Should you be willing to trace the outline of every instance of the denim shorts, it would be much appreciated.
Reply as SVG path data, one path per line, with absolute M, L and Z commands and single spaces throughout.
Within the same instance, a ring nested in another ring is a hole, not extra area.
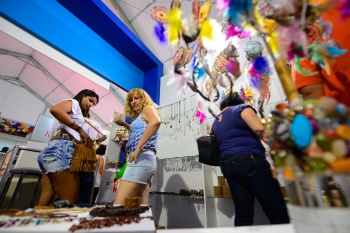
M 69 140 L 61 139 L 57 139 L 50 142 L 49 142 L 48 146 L 43 149 L 39 154 L 37 159 L 40 169 L 47 174 L 48 173 L 53 173 L 61 171 L 69 168 L 72 160 L 72 155 L 75 149 L 75 143 Z
M 148 184 L 150 181 L 153 175 L 155 175 L 156 169 L 157 168 L 155 152 L 148 150 L 148 151 L 142 152 L 138 155 L 136 162 L 136 164 L 134 161 L 130 163 L 128 162 L 127 166 L 121 180 L 134 182 L 144 184 Z

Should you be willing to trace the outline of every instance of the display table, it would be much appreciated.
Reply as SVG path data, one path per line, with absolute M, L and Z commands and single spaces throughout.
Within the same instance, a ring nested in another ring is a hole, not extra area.
M 91 219 L 88 212 L 84 213 L 72 214 L 69 215 L 73 216 L 71 221 L 67 217 L 63 218 L 56 218 L 55 220 L 45 221 L 43 217 L 39 222 L 38 219 L 40 218 L 35 218 L 28 224 L 23 224 L 23 220 L 30 217 L 8 217 L 0 214 L 0 222 L 4 221 L 8 224 L 0 228 L 0 232 L 21 233 L 37 233 L 42 232 L 59 233 L 63 233 L 69 232 L 69 229 L 74 225 L 79 225 L 79 218 L 87 217 L 87 218 Z M 109 232 L 128 233 L 132 232 L 155 233 L 155 224 L 152 215 L 151 208 L 145 212 L 139 215 L 141 219 L 139 223 L 132 222 L 128 224 L 126 222 L 122 225 L 114 225 L 108 228 L 108 227 L 73 231 L 78 233 L 81 232 L 101 232 L 99 233 Z M 10 219 L 13 221 L 17 220 L 15 224 L 11 225 Z
M 288 224 L 282 224 L 278 225 L 264 225 L 254 226 L 244 227 L 240 227 L 210 228 L 203 228 L 181 229 L 176 229 L 160 230 L 156 232 L 160 233 L 233 233 L 231 232 L 238 233 L 248 233 L 252 232 L 257 233 L 295 233 L 293 226 L 294 225 Z

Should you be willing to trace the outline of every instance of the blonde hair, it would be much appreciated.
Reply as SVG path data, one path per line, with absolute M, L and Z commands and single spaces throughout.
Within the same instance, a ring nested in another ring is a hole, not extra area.
M 124 110 L 125 115 L 130 117 L 134 120 L 136 119 L 139 114 L 139 112 L 134 111 L 134 110 L 131 105 L 131 102 L 134 94 L 136 93 L 141 99 L 140 108 L 140 112 L 142 112 L 143 108 L 148 105 L 155 107 L 154 103 L 151 98 L 147 92 L 140 88 L 135 88 L 131 90 L 130 90 L 126 97 L 126 101 L 125 105 Z

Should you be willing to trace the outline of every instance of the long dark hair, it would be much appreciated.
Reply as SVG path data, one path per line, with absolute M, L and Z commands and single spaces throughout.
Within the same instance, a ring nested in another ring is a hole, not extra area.
M 231 106 L 235 106 L 240 104 L 244 104 L 245 102 L 243 98 L 236 92 L 232 92 L 232 90 L 222 101 L 220 105 L 220 110 L 222 110 L 227 107 Z
M 103 155 L 105 155 L 106 147 L 107 146 L 103 144 L 102 143 L 96 151 L 96 154 Z
M 80 105 L 82 100 L 83 98 L 83 97 L 87 96 L 96 97 L 97 101 L 96 106 L 99 101 L 99 95 L 97 95 L 93 90 L 87 89 L 83 89 L 85 90 L 81 90 L 77 95 L 72 98 L 76 100 L 79 102 Z M 82 113 L 84 117 L 87 117 L 89 113 L 89 109 L 85 109 L 87 110 L 82 110 Z

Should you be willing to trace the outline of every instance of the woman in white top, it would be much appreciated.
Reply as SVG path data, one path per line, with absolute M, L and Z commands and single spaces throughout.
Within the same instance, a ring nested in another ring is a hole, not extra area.
M 50 108 L 51 114 L 60 122 L 59 133 L 53 138 L 48 147 L 41 151 L 38 157 L 38 162 L 40 167 L 44 174 L 43 177 L 41 194 L 38 205 L 43 206 L 50 205 L 56 195 L 61 200 L 68 200 L 70 204 L 75 204 L 78 202 L 79 180 L 79 174 L 76 172 L 70 172 L 69 168 L 74 150 L 74 145 L 73 140 L 81 140 L 88 146 L 92 146 L 93 141 L 89 136 L 82 128 L 84 122 L 84 118 L 88 113 L 90 108 L 98 103 L 99 97 L 94 91 L 86 89 L 81 91 L 72 99 L 68 99 Z M 56 147 L 61 149 L 55 149 Z

